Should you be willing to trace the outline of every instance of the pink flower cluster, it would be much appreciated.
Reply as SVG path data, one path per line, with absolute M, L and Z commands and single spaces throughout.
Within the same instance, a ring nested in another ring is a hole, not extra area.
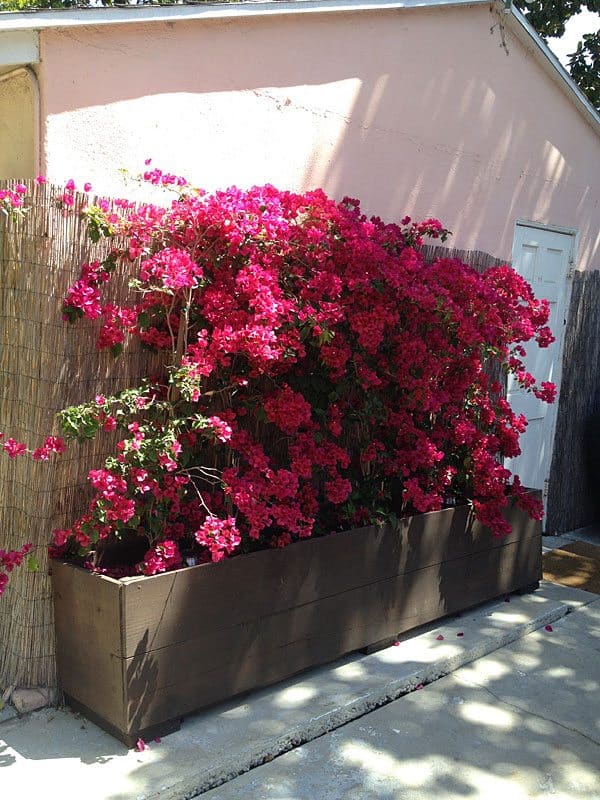
M 182 559 L 176 543 L 174 541 L 164 540 L 146 553 L 143 563 L 142 572 L 147 575 L 152 575 L 180 568 L 182 565 Z
M 48 461 L 52 454 L 60 454 L 64 452 L 65 446 L 63 438 L 54 436 L 47 436 L 43 445 L 31 451 L 25 443 L 19 442 L 11 437 L 3 441 L 2 445 L 2 449 L 10 458 L 14 458 L 25 455 L 30 455 L 32 459 L 42 461 Z M 0 431 L 0 440 L 3 440 L 3 435 Z
M 27 187 L 21 183 L 17 183 L 12 188 L 0 189 L 0 208 L 4 208 L 7 212 L 13 209 L 19 209 L 23 208 L 27 191 Z
M 277 426 L 285 433 L 292 434 L 301 428 L 309 425 L 311 420 L 311 406 L 300 393 L 294 391 L 286 384 L 267 398 L 264 403 L 264 409 L 268 420 Z
M 195 288 L 199 285 L 199 281 L 202 277 L 202 267 L 192 260 L 189 254 L 185 249 L 177 248 L 165 248 L 151 258 L 145 260 L 140 271 L 140 279 L 150 285 L 156 284 L 162 288 L 174 290 Z
M 480 273 L 453 258 L 426 264 L 420 248 L 425 236 L 445 239 L 448 233 L 436 219 L 391 225 L 363 215 L 357 200 L 332 201 L 320 190 L 297 195 L 267 186 L 208 193 L 187 190 L 186 181 L 148 169 L 146 181 L 186 188 L 169 206 L 118 204 L 94 215 L 94 227 L 112 239 L 113 248 L 105 261 L 87 263 L 64 299 L 67 320 L 104 318 L 97 346 L 111 349 L 137 337 L 145 347 L 162 352 L 167 366 L 138 391 L 75 408 L 70 418 L 80 434 L 120 426 L 125 436 L 104 469 L 89 473 L 95 494 L 86 515 L 54 538 L 59 551 L 85 557 L 86 542 L 142 536 L 149 548 L 138 569 L 149 575 L 179 567 L 184 552 L 199 564 L 264 547 L 281 547 L 303 538 L 408 513 L 439 509 L 449 495 L 471 502 L 478 517 L 498 535 L 508 532 L 503 512 L 511 496 L 535 515 L 541 513 L 502 464 L 502 458 L 517 455 L 526 420 L 514 413 L 485 370 L 489 354 L 539 398 L 550 403 L 556 392 L 551 384 L 538 385 L 525 368 L 523 342 L 551 343 L 547 302 L 535 298 L 529 285 L 506 265 Z M 130 273 L 131 299 L 118 307 L 105 298 L 115 271 Z
M 8 583 L 9 577 L 14 568 L 20 566 L 26 555 L 32 550 L 32 544 L 26 544 L 18 550 L 8 551 L 0 549 L 0 597 L 5 590 Z
M 233 553 L 241 543 L 241 537 L 233 518 L 229 517 L 225 519 L 221 519 L 213 516 L 207 516 L 203 524 L 194 534 L 196 540 L 201 546 L 205 547 L 209 550 L 212 561 L 218 561 L 223 559 L 225 555 Z

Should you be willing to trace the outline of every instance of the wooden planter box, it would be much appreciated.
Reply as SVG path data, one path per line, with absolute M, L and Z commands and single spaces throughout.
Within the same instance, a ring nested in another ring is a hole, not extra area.
M 56 560 L 52 565 L 59 678 L 68 702 L 128 745 L 178 729 L 181 716 L 246 691 L 271 684 L 313 666 L 330 661 L 350 652 L 386 642 L 403 632 L 509 592 L 537 587 L 541 574 L 541 526 L 515 507 L 506 512 L 514 531 L 508 538 L 498 539 L 470 517 L 466 506 L 405 518 L 398 528 L 364 528 L 298 543 L 281 550 L 269 550 L 155 576 L 114 580 Z

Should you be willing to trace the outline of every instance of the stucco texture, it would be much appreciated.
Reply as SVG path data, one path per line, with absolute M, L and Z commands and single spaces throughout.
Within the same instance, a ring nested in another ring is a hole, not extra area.
M 18 69 L 0 76 L 0 178 L 19 178 L 34 177 L 37 166 L 36 148 L 37 140 L 37 109 L 38 103 L 34 75 L 26 69 Z
M 487 7 L 272 16 L 266 18 L 108 26 L 41 33 L 43 152 L 48 178 L 90 180 L 100 192 L 124 194 L 119 168 L 140 172 L 145 158 L 208 189 L 269 182 L 283 188 L 302 189 L 321 186 L 334 197 L 359 196 L 366 210 L 391 220 L 408 213 L 415 217 L 438 216 L 454 233 L 454 246 L 485 251 L 510 259 L 515 219 L 522 218 L 581 230 L 578 268 L 600 267 L 600 138 L 519 41 L 507 34 L 507 57 Z

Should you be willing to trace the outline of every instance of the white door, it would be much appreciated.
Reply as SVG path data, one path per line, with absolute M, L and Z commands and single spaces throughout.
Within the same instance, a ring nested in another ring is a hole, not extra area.
M 531 284 L 536 297 L 548 299 L 550 306 L 549 326 L 556 339 L 548 348 L 540 348 L 534 341 L 527 345 L 526 369 L 535 377 L 538 384 L 542 381 L 552 381 L 559 388 L 563 338 L 566 321 L 570 269 L 573 264 L 575 232 L 562 232 L 542 227 L 517 223 L 513 247 L 513 268 Z M 528 426 L 520 441 L 522 451 L 520 456 L 506 461 L 506 467 L 519 476 L 523 485 L 538 489 L 546 489 L 545 482 L 549 475 L 558 399 L 550 406 L 521 388 L 510 375 L 508 383 L 508 399 L 514 411 L 526 415 Z

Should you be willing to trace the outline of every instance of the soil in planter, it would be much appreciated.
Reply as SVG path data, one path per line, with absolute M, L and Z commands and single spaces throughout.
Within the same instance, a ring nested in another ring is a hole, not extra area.
M 125 535 L 122 539 L 108 539 L 99 541 L 95 551 L 91 554 L 91 558 L 81 565 L 93 571 L 115 578 L 129 577 L 137 574 L 136 565 L 142 561 L 149 547 L 149 542 L 146 536 L 132 534 Z
M 116 579 L 140 575 L 139 566 L 150 547 L 148 537 L 135 532 L 127 532 L 119 538 L 111 537 L 99 541 L 96 548 L 87 559 L 66 556 L 65 559 L 90 571 L 106 575 Z M 183 566 L 194 566 L 211 561 L 208 553 L 191 541 L 186 545 L 185 540 L 180 540 L 179 545 L 183 560 Z M 250 542 L 250 546 L 235 553 L 230 558 L 252 552 L 270 549 L 264 542 Z M 444 499 L 442 508 L 454 508 L 466 505 L 467 501 L 463 497 L 449 496 Z M 398 508 L 396 518 L 399 523 L 402 518 L 414 516 L 415 512 Z M 335 532 L 315 530 L 310 538 L 315 539 L 335 534 Z
M 98 541 L 95 549 L 85 557 L 66 552 L 60 557 L 64 560 L 91 571 L 116 579 L 139 576 L 142 572 L 140 566 L 151 547 L 149 537 L 139 531 L 123 531 L 118 538 L 114 535 Z M 206 548 L 198 546 L 192 535 L 188 534 L 177 541 L 183 562 L 181 566 L 193 567 L 211 561 L 210 553 Z M 400 482 L 391 481 L 391 494 L 396 502 L 391 502 L 391 512 L 389 517 L 380 519 L 379 525 L 391 524 L 393 528 L 401 524 L 401 520 L 413 517 L 418 513 L 410 506 L 403 506 L 401 502 L 402 491 Z M 265 540 L 249 540 L 228 558 L 271 549 L 271 545 Z M 468 501 L 463 496 L 450 495 L 443 498 L 442 509 L 457 508 L 467 505 Z M 316 525 L 310 538 L 317 539 L 333 535 L 337 532 L 322 522 Z M 358 524 L 373 525 L 373 520 L 365 520 Z

